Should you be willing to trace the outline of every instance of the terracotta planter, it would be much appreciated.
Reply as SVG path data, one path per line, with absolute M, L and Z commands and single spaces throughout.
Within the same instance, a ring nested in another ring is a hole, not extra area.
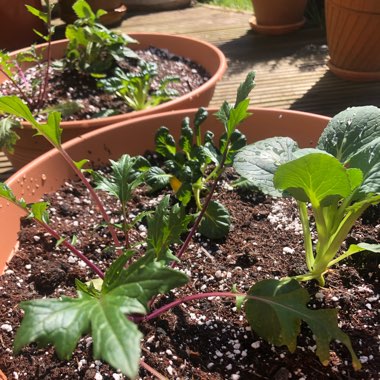
M 95 12 L 100 9 L 107 11 L 107 14 L 100 18 L 101 23 L 105 25 L 112 25 L 117 23 L 121 21 L 124 17 L 126 13 L 127 9 L 125 5 L 123 0 L 87 0 L 93 11 Z M 76 0 L 59 0 L 60 16 L 62 20 L 69 24 L 74 22 L 77 18 L 74 11 L 73 11 L 72 7 Z
M 34 29 L 44 33 L 44 25 L 42 21 L 35 16 L 28 12 L 25 6 L 27 4 L 41 10 L 42 9 L 41 0 L 12 0 L 11 2 L 8 0 L 0 0 L 0 49 L 11 50 L 19 49 L 30 45 L 41 40 L 33 30 Z
M 181 122 L 185 116 L 193 116 L 197 109 L 168 112 L 157 115 L 151 115 L 119 123 L 91 132 L 66 143 L 65 147 L 72 157 L 76 160 L 87 158 L 95 164 L 105 163 L 110 159 L 116 159 L 124 153 L 133 155 L 142 154 L 148 149 L 154 149 L 154 136 L 157 129 L 163 125 L 167 126 L 177 138 L 181 127 Z M 329 118 L 313 114 L 293 111 L 251 108 L 250 112 L 254 113 L 239 128 L 246 136 L 250 143 L 264 138 L 276 136 L 289 136 L 297 140 L 302 147 L 314 147 L 322 131 L 328 123 Z M 51 150 L 27 165 L 11 177 L 7 183 L 13 190 L 17 197 L 23 197 L 28 202 L 36 201 L 45 193 L 54 191 L 68 179 L 73 177 L 73 173 L 57 151 Z M 17 245 L 17 236 L 23 212 L 13 205 L 0 198 L 0 228 L 2 235 L 0 242 L 0 274 L 4 271 L 6 263 L 11 257 Z M 210 116 L 202 128 L 212 130 L 217 136 L 221 134 L 223 128 L 213 115 L 218 110 L 212 107 L 209 111 Z
M 163 112 L 171 110 L 207 106 L 212 98 L 216 84 L 221 78 L 227 67 L 226 59 L 222 52 L 214 46 L 210 44 L 190 37 L 169 35 L 156 33 L 133 33 L 129 35 L 140 42 L 133 48 L 146 48 L 150 46 L 167 49 L 172 53 L 189 58 L 204 67 L 211 77 L 208 81 L 198 88 L 189 93 L 150 109 L 112 116 L 88 120 L 63 122 L 61 125 L 64 130 L 63 136 L 63 140 L 66 141 L 82 134 L 103 126 L 112 124 L 121 121 L 160 112 Z M 15 149 L 15 153 L 12 155 L 6 153 L 13 166 L 18 169 L 51 148 L 48 143 L 40 139 L 31 139 L 35 132 L 30 125 L 25 124 L 23 129 L 19 130 L 21 138 L 17 143 Z M 52 43 L 52 53 L 53 59 L 62 57 L 67 44 L 67 40 L 62 40 Z M 6 79 L 0 74 L 0 83 Z M 40 45 L 41 48 L 46 45 Z
M 184 8 L 189 6 L 192 0 L 124 0 L 129 10 L 144 11 L 160 11 L 177 9 Z
M 304 14 L 308 0 L 252 0 L 254 11 L 254 16 L 249 21 L 252 29 L 260 33 L 277 35 L 280 34 L 285 34 L 301 28 L 305 22 Z
M 380 1 L 376 0 L 326 0 L 325 6 L 326 18 L 326 28 L 330 59 L 328 65 L 331 71 L 338 76 L 348 80 L 361 81 L 375 81 L 380 80 Z

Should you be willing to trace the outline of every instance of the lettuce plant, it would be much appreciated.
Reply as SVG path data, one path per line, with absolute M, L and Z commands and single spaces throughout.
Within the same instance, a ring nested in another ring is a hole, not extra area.
M 265 193 L 275 196 L 292 196 L 297 202 L 303 230 L 308 273 L 294 277 L 300 281 L 317 280 L 321 286 L 325 283 L 324 276 L 329 268 L 346 258 L 358 252 L 365 251 L 380 252 L 380 245 L 363 243 L 351 245 L 344 253 L 340 251 L 349 232 L 355 223 L 369 206 L 380 203 L 380 109 L 372 106 L 350 108 L 338 114 L 331 120 L 319 139 L 316 149 L 299 149 L 296 142 L 286 137 L 280 137 L 263 140 L 246 147 L 239 152 L 234 163 L 235 169 L 252 184 Z M 308 205 L 314 218 L 318 240 L 314 247 Z
M 214 181 L 192 226 L 188 227 L 193 218 L 187 214 L 184 205 L 173 204 L 169 196 L 164 197 L 153 214 L 147 216 L 148 233 L 144 250 L 122 245 L 96 192 L 80 170 L 87 161 L 73 162 L 61 144 L 60 114 L 56 112 L 50 114 L 45 124 L 36 121 L 27 106 L 16 97 L 0 97 L 0 110 L 28 120 L 36 130 L 38 135 L 45 137 L 61 154 L 89 190 L 111 233 L 113 240 L 110 244 L 120 253 L 105 273 L 73 245 L 70 237 L 62 236 L 49 225 L 48 205 L 44 202 L 28 204 L 22 199 L 17 199 L 10 188 L 5 183 L 0 183 L 0 196 L 22 209 L 62 245 L 86 263 L 94 271 L 95 279 L 87 283 L 76 280 L 77 297 L 25 301 L 19 306 L 26 312 L 15 337 L 14 349 L 17 354 L 32 341 L 42 346 L 53 344 L 60 359 L 68 360 L 82 335 L 91 334 L 93 341 L 93 355 L 120 370 L 130 378 L 136 378 L 139 364 L 157 376 L 157 372 L 153 370 L 141 359 L 140 342 L 143 336 L 139 329 L 139 324 L 153 319 L 183 303 L 210 297 L 235 298 L 239 307 L 244 306 L 247 321 L 255 331 L 268 341 L 277 345 L 286 345 L 292 353 L 296 348 L 302 320 L 309 325 L 315 337 L 317 345 L 316 353 L 323 364 L 327 365 L 329 361 L 329 345 L 332 340 L 338 340 L 346 346 L 351 354 L 354 368 L 359 369 L 361 365 L 352 348 L 349 337 L 337 327 L 337 310 L 314 310 L 307 307 L 309 295 L 295 279 L 277 280 L 265 280 L 253 285 L 246 294 L 234 290 L 227 292 L 207 292 L 189 295 L 156 308 L 155 298 L 187 283 L 189 279 L 183 272 L 173 268 L 173 263 L 181 267 L 180 258 L 187 248 L 207 210 L 233 144 L 233 136 L 239 123 L 244 119 L 248 105 L 248 90 L 254 83 L 252 74 L 239 89 L 235 105 L 224 103 L 218 114 L 226 127 L 225 146 Z M 111 178 L 103 180 L 97 177 L 97 186 L 116 196 L 124 206 L 136 187 L 141 183 L 144 161 L 138 157 L 134 158 L 125 155 L 117 162 L 112 163 Z M 179 244 L 179 249 L 175 249 L 174 243 Z

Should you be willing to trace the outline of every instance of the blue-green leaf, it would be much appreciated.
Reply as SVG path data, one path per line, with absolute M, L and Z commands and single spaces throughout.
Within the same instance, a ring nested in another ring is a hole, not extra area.
M 240 175 L 248 180 L 252 185 L 257 187 L 266 194 L 279 197 L 283 193 L 274 187 L 273 180 L 274 173 L 281 164 L 288 162 L 294 159 L 294 153 L 299 149 L 297 143 L 289 137 L 275 137 L 259 141 L 243 148 L 236 154 L 233 165 L 235 169 Z
M 324 150 L 333 155 L 343 163 L 348 162 L 351 157 L 367 146 L 372 144 L 375 140 L 380 138 L 380 109 L 373 106 L 365 106 L 361 107 L 353 107 L 339 113 L 331 119 L 328 125 L 320 137 L 317 148 Z

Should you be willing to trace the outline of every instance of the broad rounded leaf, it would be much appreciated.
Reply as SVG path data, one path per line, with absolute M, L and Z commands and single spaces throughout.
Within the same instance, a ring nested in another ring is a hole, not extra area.
M 324 200 L 336 196 L 344 198 L 350 195 L 353 191 L 351 180 L 357 185 L 357 175 L 350 175 L 342 164 L 336 158 L 323 154 L 317 153 L 307 155 L 282 165 L 279 167 L 274 176 L 274 184 L 276 188 L 286 191 L 292 195 L 297 200 L 304 202 L 310 201 L 315 207 L 319 207 Z
M 349 167 L 359 168 L 363 172 L 364 176 L 364 180 L 358 192 L 359 194 L 359 198 L 368 194 L 380 194 L 380 137 L 378 141 L 374 142 L 363 149 L 351 158 L 349 162 Z
M 380 109 L 374 106 L 364 106 L 362 107 L 353 107 L 341 112 L 332 118 L 320 137 L 317 148 L 324 150 L 333 155 L 343 163 L 347 162 L 350 158 L 366 145 L 371 145 L 375 139 L 380 138 Z
M 273 176 L 278 167 L 282 164 L 290 161 L 294 158 L 293 154 L 299 149 L 297 143 L 289 137 L 275 137 L 259 141 L 245 147 L 238 152 L 235 157 L 233 166 L 237 172 L 255 186 L 260 189 L 263 193 L 278 197 L 282 196 L 282 192 L 275 188 L 273 182 Z

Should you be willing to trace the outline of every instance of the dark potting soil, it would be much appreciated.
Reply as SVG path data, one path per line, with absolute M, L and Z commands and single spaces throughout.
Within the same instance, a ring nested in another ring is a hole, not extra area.
M 284 347 L 274 347 L 252 332 L 245 319 L 231 300 L 218 298 L 196 301 L 177 307 L 156 319 L 139 326 L 145 337 L 141 347 L 144 361 L 170 379 L 234 380 L 269 379 L 380 379 L 379 302 L 379 259 L 372 254 L 362 253 L 334 268 L 327 275 L 326 287 L 322 288 L 311 282 L 306 285 L 312 296 L 309 308 L 337 308 L 339 312 L 339 325 L 351 338 L 353 346 L 363 365 L 361 372 L 354 372 L 349 355 L 345 347 L 336 342 L 331 344 L 331 363 L 325 368 L 315 354 L 316 344 L 309 329 L 303 325 L 296 352 L 291 353 Z M 222 182 L 215 196 L 227 206 L 231 214 L 233 226 L 226 239 L 214 242 L 197 235 L 178 266 L 191 278 L 188 285 L 156 300 L 153 309 L 176 298 L 198 292 L 219 291 L 230 291 L 234 284 L 244 293 L 256 282 L 268 278 L 279 278 L 306 272 L 302 240 L 302 232 L 295 205 L 291 200 L 267 198 L 260 194 L 232 190 L 226 182 Z M 0 280 L 0 367 L 10 379 L 87 379 L 125 379 L 122 375 L 100 361 L 92 361 L 92 339 L 87 336 L 82 338 L 70 362 L 59 361 L 52 347 L 39 349 L 34 343 L 23 349 L 17 357 L 12 352 L 12 343 L 23 313 L 18 305 L 22 300 L 74 294 L 74 278 L 87 281 L 92 275 L 82 262 L 60 247 L 56 248 L 54 239 L 29 220 L 22 220 L 19 251 Z M 79 248 L 104 270 L 116 256 L 109 248 L 109 235 L 106 229 L 100 226 L 100 218 L 92 205 L 87 192 L 80 184 L 67 183 L 64 187 L 47 198 L 51 204 L 51 221 L 53 226 L 66 236 L 77 235 Z M 380 243 L 380 208 L 372 207 L 349 234 L 348 243 L 360 242 Z M 153 209 L 162 196 L 153 198 L 143 190 L 139 190 L 129 206 L 129 213 L 134 215 L 141 209 Z M 108 196 L 102 195 L 114 221 L 118 220 L 117 204 Z M 137 242 L 146 236 L 146 226 L 141 224 L 132 232 L 132 241 Z M 140 370 L 140 379 L 153 379 L 151 374 Z
M 113 94 L 105 93 L 102 89 L 98 87 L 95 79 L 87 75 L 82 75 L 72 72 L 59 70 L 50 68 L 50 73 L 47 94 L 47 103 L 42 107 L 45 109 L 56 105 L 74 101 L 78 102 L 80 106 L 80 110 L 73 114 L 62 119 L 67 120 L 78 120 L 89 119 L 104 116 L 110 116 L 109 110 L 115 110 L 115 114 L 129 113 L 133 111 L 122 99 Z M 151 91 L 158 89 L 159 84 L 162 79 L 168 76 L 175 76 L 181 79 L 177 82 L 173 82 L 168 87 L 177 91 L 179 96 L 189 93 L 199 87 L 211 78 L 203 67 L 186 58 L 177 56 L 166 50 L 151 47 L 144 50 L 137 50 L 136 52 L 142 60 L 156 63 L 158 74 L 152 84 Z M 30 82 L 44 74 L 46 67 L 45 65 L 39 65 L 27 70 L 24 74 L 27 82 Z M 0 95 L 18 95 L 12 83 L 6 80 L 0 87 Z M 119 66 L 126 71 L 137 71 L 137 61 L 132 59 L 119 62 Z M 19 79 L 23 89 L 27 94 L 30 99 L 36 95 L 26 83 L 20 77 Z

